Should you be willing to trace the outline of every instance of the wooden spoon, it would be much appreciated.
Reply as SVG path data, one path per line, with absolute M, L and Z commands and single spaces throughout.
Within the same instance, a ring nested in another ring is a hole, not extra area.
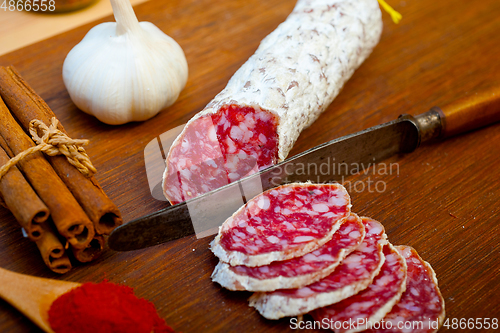
M 0 297 L 7 301 L 21 312 L 46 332 L 53 333 L 53 331 L 50 327 L 48 319 L 48 312 L 51 305 L 58 297 L 72 289 L 81 285 L 78 283 L 42 278 L 16 273 L 0 268 Z

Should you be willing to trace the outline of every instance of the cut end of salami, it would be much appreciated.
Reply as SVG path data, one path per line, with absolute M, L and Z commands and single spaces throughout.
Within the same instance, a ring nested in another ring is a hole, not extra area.
M 439 290 L 436 275 L 429 263 L 423 260 L 412 247 L 406 246 L 396 246 L 397 251 L 405 258 L 407 265 L 407 269 L 406 290 L 403 294 L 400 300 L 384 318 L 384 324 L 380 328 L 367 330 L 370 333 L 426 333 L 437 332 L 443 323 L 445 316 L 445 305 L 444 300 Z
M 221 106 L 216 112 L 196 118 L 188 123 L 169 151 L 163 184 L 164 194 L 173 205 L 185 201 L 233 182 L 276 163 L 278 157 L 277 116 L 258 107 L 231 104 Z
M 265 293 L 255 293 L 249 298 L 250 305 L 256 308 L 263 317 L 270 319 L 277 319 L 288 316 L 295 316 L 308 313 L 313 310 L 339 302 L 367 288 L 379 272 L 385 260 L 383 252 L 384 245 L 387 244 L 387 237 L 381 223 L 363 216 L 362 221 L 365 227 L 366 234 L 361 244 L 343 260 L 341 264 L 329 275 L 319 281 L 297 289 L 283 289 Z
M 285 260 L 301 256 L 317 249 L 330 240 L 341 225 L 350 214 L 350 198 L 345 188 L 339 184 L 292 183 L 269 190 L 255 197 L 248 202 L 223 223 L 217 236 L 211 244 L 211 249 L 220 260 L 233 266 L 242 265 L 251 267 L 266 265 L 274 261 Z
M 340 262 L 360 244 L 365 235 L 365 227 L 357 215 L 351 214 L 334 235 L 330 241 L 316 250 L 302 256 L 283 261 L 275 261 L 270 264 L 257 267 L 237 266 L 231 266 L 222 262 L 217 265 L 212 276 L 213 281 L 230 290 L 265 291 L 272 291 L 285 288 L 299 288 L 317 281 L 333 272 Z

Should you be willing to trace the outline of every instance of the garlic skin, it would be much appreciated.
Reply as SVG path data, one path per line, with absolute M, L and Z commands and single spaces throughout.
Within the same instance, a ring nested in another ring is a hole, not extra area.
M 177 43 L 150 22 L 138 22 L 129 0 L 111 0 L 116 23 L 109 22 L 100 24 L 92 28 L 82 40 L 68 54 L 63 65 L 63 81 L 74 104 L 83 111 L 94 116 L 104 123 L 116 125 L 134 121 L 143 121 L 152 117 L 175 102 L 186 83 L 188 75 L 188 65 L 183 51 Z

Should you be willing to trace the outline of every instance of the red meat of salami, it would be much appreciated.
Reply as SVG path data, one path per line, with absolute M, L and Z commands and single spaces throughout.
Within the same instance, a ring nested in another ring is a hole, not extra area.
M 406 290 L 403 294 L 400 300 L 384 318 L 384 327 L 366 331 L 372 333 L 426 333 L 437 332 L 441 326 L 445 317 L 445 303 L 439 289 L 435 273 L 429 263 L 422 260 L 415 250 L 408 246 L 395 246 L 399 253 L 405 258 L 407 265 L 407 269 Z
M 365 237 L 365 227 L 357 215 L 351 214 L 334 235 L 330 241 L 316 250 L 302 256 L 283 261 L 276 261 L 271 264 L 257 267 L 237 266 L 231 266 L 223 262 L 219 262 L 212 275 L 212 280 L 227 289 L 234 290 L 261 291 L 271 291 L 284 288 L 299 288 L 317 281 L 330 274 L 348 254 L 355 250 Z
M 384 317 L 400 299 L 406 287 L 405 281 L 407 272 L 406 261 L 390 243 L 384 247 L 385 261 L 380 271 L 368 288 L 355 295 L 344 300 L 326 307 L 315 310 L 311 314 L 315 320 L 324 321 L 326 318 L 330 324 L 330 328 L 335 330 L 338 333 L 344 333 L 361 332 L 375 323 L 381 321 Z
M 350 198 L 345 188 L 339 184 L 291 183 L 263 192 L 249 201 L 222 224 L 218 234 L 211 244 L 211 249 L 220 260 L 233 266 L 242 265 L 251 267 L 267 265 L 274 261 L 285 260 L 301 256 L 317 249 L 331 239 L 333 235 L 350 214 Z
M 369 218 L 363 217 L 362 221 L 365 226 L 366 234 L 364 240 L 356 250 L 346 257 L 333 273 L 319 281 L 299 289 L 285 289 L 264 293 L 254 293 L 249 299 L 250 305 L 254 307 L 265 317 L 269 319 L 277 319 L 288 316 L 295 316 L 307 313 L 318 308 L 336 303 L 351 296 L 368 287 L 379 272 L 384 262 L 383 247 L 388 242 L 382 224 Z
M 303 129 L 311 125 L 336 97 L 344 84 L 367 57 L 378 42 L 382 29 L 381 13 L 376 0 L 298 0 L 296 6 L 285 22 L 263 40 L 255 53 L 232 77 L 225 88 L 201 111 L 190 120 L 169 150 L 163 181 L 163 188 L 166 198 L 173 204 L 184 201 L 227 184 L 285 159 Z

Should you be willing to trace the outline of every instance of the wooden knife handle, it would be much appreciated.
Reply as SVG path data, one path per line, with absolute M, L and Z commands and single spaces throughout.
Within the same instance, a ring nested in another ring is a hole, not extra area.
M 485 91 L 474 93 L 444 106 L 432 108 L 440 114 L 442 126 L 440 138 L 445 138 L 479 128 L 500 121 L 500 85 L 491 89 Z

